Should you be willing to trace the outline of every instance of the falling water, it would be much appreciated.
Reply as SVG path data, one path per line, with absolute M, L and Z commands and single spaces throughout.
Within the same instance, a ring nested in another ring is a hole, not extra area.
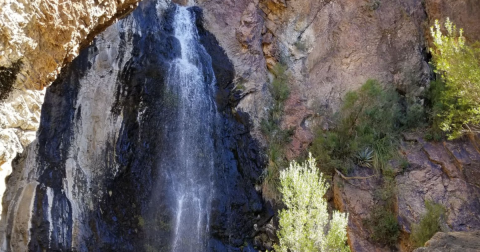
M 173 238 L 171 246 L 172 251 L 205 251 L 209 232 L 208 228 L 212 189 L 212 178 L 214 163 L 214 137 L 217 114 L 213 97 L 215 80 L 210 57 L 200 43 L 194 15 L 187 7 L 176 6 L 173 26 L 175 37 L 179 40 L 181 47 L 181 57 L 173 61 L 168 72 L 166 92 L 174 105 L 172 119 L 164 123 L 164 131 L 167 135 L 170 155 L 160 164 L 171 182 L 171 191 L 174 201 L 173 211 L 175 214 L 172 225 Z

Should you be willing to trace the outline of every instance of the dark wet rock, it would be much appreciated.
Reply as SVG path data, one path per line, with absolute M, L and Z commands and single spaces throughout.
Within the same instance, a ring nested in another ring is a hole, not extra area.
M 165 91 L 165 80 L 170 61 L 180 56 L 179 42 L 173 35 L 173 4 L 165 10 L 157 10 L 154 1 L 145 1 L 130 15 L 105 31 L 69 65 L 63 69 L 61 75 L 47 91 L 37 141 L 31 144 L 26 152 L 15 161 L 14 170 L 8 181 L 8 188 L 3 201 L 4 209 L 0 232 L 4 240 L 2 251 L 42 251 L 47 250 L 70 251 L 161 251 L 170 249 L 174 211 L 172 197 L 164 190 L 170 182 L 158 168 L 157 152 L 170 152 L 162 133 L 162 124 L 175 110 L 175 97 Z M 260 219 L 270 219 L 273 214 L 254 187 L 265 161 L 257 143 L 249 133 L 252 126 L 248 115 L 240 111 L 232 113 L 230 98 L 235 72 L 232 64 L 212 34 L 203 28 L 201 8 L 189 8 L 196 16 L 201 43 L 211 57 L 215 76 L 207 75 L 206 78 L 217 80 L 216 106 L 222 115 L 217 137 L 214 141 L 215 154 L 214 192 L 210 217 L 210 240 L 207 251 L 253 251 L 254 225 Z

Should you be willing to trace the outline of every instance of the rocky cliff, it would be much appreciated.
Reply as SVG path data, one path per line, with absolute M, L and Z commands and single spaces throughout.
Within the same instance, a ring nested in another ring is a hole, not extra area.
M 480 230 L 480 188 L 478 184 L 479 179 L 480 157 L 477 138 L 435 143 L 426 142 L 419 135 L 411 134 L 405 134 L 405 142 L 402 151 L 408 164 L 406 168 L 394 163 L 395 173 L 394 177 L 396 185 L 394 189 L 395 197 L 395 212 L 400 225 L 401 234 L 399 245 L 394 249 L 402 251 L 412 251 L 409 239 L 413 224 L 418 223 L 426 211 L 425 201 L 429 201 L 443 205 L 446 209 L 446 215 L 443 225 L 444 231 L 465 231 Z M 335 176 L 334 185 L 334 200 L 337 207 L 349 213 L 349 242 L 353 251 L 388 251 L 395 248 L 383 246 L 371 241 L 371 231 L 365 221 L 369 218 L 373 210 L 378 207 L 379 201 L 377 196 L 382 185 L 381 179 L 377 176 L 369 177 L 371 171 L 360 171 L 352 176 L 365 177 L 360 179 L 352 179 L 346 180 L 339 176 Z
M 434 237 L 426 243 L 426 247 L 419 248 L 414 251 L 417 252 L 443 251 L 457 252 L 466 251 L 478 251 L 480 246 L 480 231 L 475 231 L 473 232 L 454 232 L 446 233 L 440 232 L 434 235 Z
M 68 1 L 43 0 L 41 1 L 2 1 L 0 15 L 0 67 L 13 69 L 17 76 L 12 79 L 14 83 L 2 82 L 2 97 L 11 85 L 18 89 L 42 89 L 55 79 L 62 66 L 72 60 L 78 53 L 80 48 L 88 44 L 94 36 L 118 19 L 133 10 L 139 0 L 97 1 L 89 0 L 72 2 Z M 14 70 L 18 61 L 19 69 Z
M 117 20 L 130 12 L 136 7 L 138 0 L 100 1 L 89 0 L 72 2 L 68 1 L 41 1 L 0 1 L 0 168 L 0 195 L 5 191 L 4 179 L 11 171 L 10 162 L 18 152 L 22 152 L 25 147 L 35 139 L 35 135 L 40 121 L 40 109 L 43 102 L 44 92 L 43 88 L 47 86 L 55 79 L 61 68 L 78 54 L 80 48 L 87 46 L 92 40 L 94 36 Z
M 165 39 L 170 36 L 166 18 L 154 25 L 147 15 L 148 3 L 142 4 L 137 13 L 108 28 L 69 66 L 64 65 L 73 59 L 78 49 L 92 41 L 93 36 L 129 11 L 136 1 L 91 1 L 75 4 L 39 1 L 30 4 L 18 2 L 3 2 L 0 28 L 5 35 L 0 42 L 0 68 L 3 102 L 0 106 L 0 140 L 0 164 L 12 158 L 35 140 L 35 130 L 41 125 L 37 140 L 15 162 L 16 171 L 8 180 L 9 190 L 3 199 L 6 209 L 2 216 L 3 248 L 17 249 L 71 246 L 83 250 L 93 249 L 96 241 L 104 241 L 103 248 L 115 248 L 116 243 L 125 244 L 125 249 L 137 248 L 147 237 L 141 224 L 144 214 L 153 207 L 145 204 L 154 171 L 139 169 L 155 162 L 150 156 L 162 141 L 151 133 L 161 119 L 150 114 L 142 115 L 144 106 L 155 108 L 153 94 L 170 99 L 150 81 L 164 74 L 164 63 L 178 50 Z M 217 104 L 222 110 L 225 129 L 220 140 L 229 151 L 225 155 L 227 166 L 218 178 L 223 191 L 213 203 L 215 219 L 213 249 L 240 248 L 246 240 L 246 247 L 251 247 L 253 236 L 256 246 L 268 248 L 274 239 L 270 224 L 264 226 L 271 216 L 254 187 L 262 170 L 263 156 L 256 143 L 264 140 L 257 128 L 272 103 L 268 87 L 272 77 L 270 70 L 277 62 L 288 66 L 290 96 L 285 105 L 283 128 L 295 128 L 292 142 L 287 147 L 287 157 L 292 160 L 304 151 L 312 140 L 314 127 L 329 128 L 329 121 L 321 115 L 337 110 L 345 92 L 356 89 L 371 77 L 386 85 L 392 85 L 402 94 L 423 103 L 423 92 L 432 77 L 428 51 L 429 27 L 435 19 L 451 18 L 459 27 L 464 27 L 468 41 L 478 40 L 480 18 L 477 14 L 480 6 L 475 0 L 408 0 L 404 1 L 354 0 L 260 0 L 216 1 L 175 1 L 201 7 L 204 19 L 198 25 L 204 44 L 212 58 L 219 89 Z M 478 199 L 478 159 L 474 140 L 433 144 L 414 136 L 403 152 L 411 166 L 395 175 L 397 187 L 396 212 L 402 231 L 402 239 L 397 249 L 409 251 L 407 240 L 412 226 L 425 211 L 424 200 L 432 200 L 447 206 L 449 228 L 454 231 L 479 229 L 477 217 L 480 210 Z M 387 251 L 391 249 L 372 242 L 363 222 L 375 202 L 373 196 L 380 183 L 377 179 L 345 181 L 336 175 L 333 197 L 336 207 L 350 212 L 349 241 L 354 251 Z M 7 97 L 3 88 L 40 88 L 51 82 L 64 64 L 61 76 L 47 92 L 40 119 L 43 93 L 16 89 Z M 53 230 L 50 221 L 61 228 L 51 233 L 63 238 L 56 241 L 29 230 Z M 149 228 L 169 225 L 168 216 L 152 216 L 157 223 Z M 138 39 L 157 32 L 151 41 Z M 142 116 L 150 116 L 156 120 L 147 123 Z M 359 176 L 370 175 L 367 171 L 359 171 Z M 48 215 L 67 210 L 65 215 Z M 165 9 L 170 1 L 161 1 Z M 160 68 L 159 72 L 150 69 L 154 66 Z
M 182 54 L 178 40 L 173 34 L 173 14 L 177 6 L 161 1 L 145 1 L 129 16 L 101 33 L 73 62 L 63 69 L 58 79 L 48 88 L 43 106 L 38 137 L 13 163 L 14 171 L 7 180 L 8 188 L 3 201 L 4 210 L 1 221 L 2 251 L 28 251 L 58 250 L 67 251 L 159 251 L 172 249 L 171 241 L 176 234 L 174 225 L 187 225 L 176 222 L 177 211 L 173 195 L 168 191 L 183 178 L 172 179 L 172 167 L 162 165 L 181 151 L 190 152 L 192 148 L 178 150 L 172 147 L 175 129 L 165 122 L 174 119 L 182 102 L 178 94 L 167 86 L 172 62 Z M 212 34 L 202 28 L 202 9 L 190 8 L 191 15 L 196 17 L 199 40 L 208 54 L 193 63 L 201 65 L 206 79 L 215 80 L 217 92 L 215 109 L 220 115 L 211 139 L 215 149 L 211 151 L 215 172 L 211 177 L 214 187 L 209 193 L 212 198 L 206 251 L 225 251 L 240 247 L 253 248 L 254 224 L 267 221 L 273 214 L 253 186 L 262 172 L 263 159 L 255 141 L 248 133 L 250 127 L 248 115 L 240 112 L 232 114 L 232 95 L 234 69 Z M 196 153 L 188 153 L 200 157 L 211 156 L 201 151 L 208 146 L 199 145 Z M 206 172 L 200 163 L 196 163 L 200 172 Z

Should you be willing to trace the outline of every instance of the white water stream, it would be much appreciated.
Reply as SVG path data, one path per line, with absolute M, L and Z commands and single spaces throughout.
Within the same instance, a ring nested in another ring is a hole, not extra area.
M 209 231 L 209 217 L 213 187 L 212 179 L 214 166 L 214 137 L 217 114 L 213 98 L 215 81 L 210 57 L 199 41 L 199 37 L 195 22 L 194 14 L 185 7 L 177 6 L 175 12 L 173 28 L 175 36 L 179 41 L 181 46 L 181 57 L 173 61 L 168 72 L 167 83 L 167 94 L 171 94 L 170 99 L 174 105 L 173 120 L 165 123 L 165 130 L 169 135 L 169 145 L 172 149 L 168 160 L 164 160 L 161 165 L 169 172 L 168 176 L 172 182 L 171 191 L 176 202 L 173 232 L 172 251 L 193 252 L 206 250 Z

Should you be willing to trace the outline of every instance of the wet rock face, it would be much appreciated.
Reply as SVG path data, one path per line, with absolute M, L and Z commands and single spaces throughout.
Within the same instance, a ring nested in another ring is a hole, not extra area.
M 168 150 L 162 137 L 162 123 L 175 109 L 174 97 L 165 90 L 165 80 L 170 61 L 180 56 L 178 40 L 173 36 L 172 20 L 174 7 L 162 1 L 145 1 L 130 15 L 99 35 L 91 46 L 81 52 L 79 57 L 62 70 L 60 77 L 48 88 L 43 107 L 38 138 L 14 162 L 14 171 L 8 179 L 8 189 L 5 194 L 0 228 L 2 250 L 13 251 L 73 250 L 78 251 L 141 251 L 153 249 L 168 250 L 172 234 L 173 215 L 170 195 L 161 189 L 170 182 L 158 168 L 158 152 Z M 234 113 L 231 108 L 236 102 L 232 93 L 234 69 L 213 35 L 203 28 L 201 8 L 190 8 L 196 17 L 201 42 L 212 59 L 214 73 L 217 80 L 217 108 L 222 115 L 215 144 L 217 156 L 215 160 L 214 191 L 210 224 L 209 251 L 225 251 L 243 246 L 252 248 L 255 223 L 265 221 L 264 216 L 271 216 L 271 211 L 263 203 L 254 186 L 264 164 L 257 145 L 250 135 L 250 120 L 247 114 L 239 110 Z

